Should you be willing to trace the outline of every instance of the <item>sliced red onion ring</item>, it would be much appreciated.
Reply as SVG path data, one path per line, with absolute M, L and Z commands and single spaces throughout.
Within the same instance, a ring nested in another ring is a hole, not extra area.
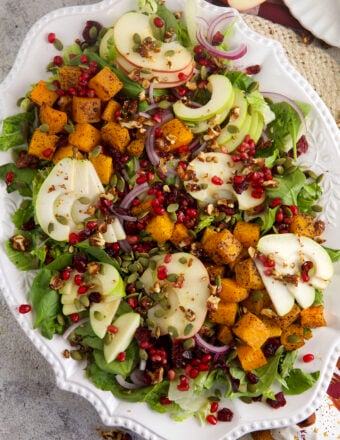
M 65 330 L 65 331 L 62 336 L 66 341 L 70 335 L 76 328 L 85 323 L 90 319 L 86 317 L 73 324 Z
M 228 21 L 229 19 L 233 19 L 236 17 L 234 11 L 230 11 L 218 16 L 211 22 L 208 28 L 207 34 L 207 38 L 209 42 L 211 42 L 216 32 L 218 26 L 225 21 Z
M 137 368 L 131 372 L 130 377 L 131 380 L 133 384 L 137 385 L 138 387 L 145 386 L 144 375 L 145 375 L 144 371 L 141 370 Z
M 153 126 L 148 128 L 147 131 L 147 135 L 145 147 L 146 150 L 145 150 L 152 165 L 157 166 L 159 165 L 160 160 L 158 155 L 155 149 L 155 132 L 156 128 L 172 119 L 174 117 L 171 111 L 166 111 L 161 113 L 161 121 Z
M 238 59 L 245 55 L 247 51 L 247 46 L 244 44 L 242 44 L 238 47 L 232 50 L 226 51 L 219 49 L 208 42 L 207 38 L 204 36 L 202 27 L 198 27 L 196 35 L 198 42 L 211 54 L 218 57 L 223 59 L 234 60 Z
M 230 346 L 228 345 L 219 346 L 215 346 L 207 342 L 197 333 L 193 336 L 197 344 L 202 348 L 214 354 L 218 354 L 220 355 L 228 352 Z
M 120 208 L 128 209 L 135 198 L 144 193 L 149 189 L 149 186 L 147 182 L 144 183 L 139 185 L 135 185 L 133 189 L 124 197 L 120 204 Z
M 137 389 L 141 387 L 141 385 L 134 383 L 126 381 L 121 375 L 116 375 L 115 377 L 118 384 L 122 386 L 123 388 L 131 390 Z
M 155 104 L 154 97 L 154 91 L 155 83 L 153 82 L 152 81 L 149 87 L 148 92 L 149 99 L 151 104 Z
M 120 247 L 123 252 L 127 253 L 131 251 L 131 246 L 128 242 L 127 240 L 120 240 L 119 243 Z

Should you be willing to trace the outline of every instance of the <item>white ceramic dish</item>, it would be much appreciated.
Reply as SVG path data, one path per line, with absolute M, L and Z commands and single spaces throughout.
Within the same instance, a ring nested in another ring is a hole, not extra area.
M 287 6 L 292 14 L 303 26 L 317 37 L 329 44 L 336 47 L 340 47 L 340 2 L 336 0 L 310 1 L 312 0 L 284 0 L 284 2 Z
M 93 404 L 105 424 L 125 427 L 146 439 L 155 440 L 163 439 L 172 440 L 189 436 L 198 440 L 234 440 L 251 431 L 290 425 L 304 419 L 317 408 L 328 385 L 336 362 L 340 353 L 339 337 L 340 331 L 340 303 L 337 299 L 336 286 L 340 286 L 340 267 L 337 267 L 333 282 L 327 291 L 325 304 L 328 327 L 317 330 L 313 339 L 301 350 L 301 354 L 311 352 L 315 354 L 315 361 L 308 365 L 297 362 L 306 370 L 321 370 L 321 376 L 314 388 L 299 396 L 288 396 L 288 404 L 280 410 L 274 410 L 261 403 L 247 405 L 239 401 L 227 403 L 235 414 L 233 422 L 201 427 L 194 419 L 176 423 L 166 416 L 151 411 L 143 404 L 132 404 L 119 401 L 108 392 L 99 391 L 86 378 L 83 370 L 77 362 L 63 357 L 62 352 L 68 345 L 62 337 L 56 337 L 51 341 L 43 338 L 38 331 L 32 329 L 32 314 L 20 315 L 17 309 L 20 304 L 27 302 L 27 293 L 34 274 L 19 272 L 9 261 L 5 253 L 3 243 L 13 232 L 10 217 L 20 202 L 16 194 L 7 195 L 4 184 L 0 184 L 0 286 L 11 310 L 26 334 L 54 369 L 57 383 L 60 388 L 83 396 Z M 340 249 L 340 137 L 334 120 L 323 102 L 309 84 L 288 62 L 280 45 L 251 31 L 240 18 L 235 27 L 235 40 L 246 42 L 249 50 L 243 61 L 244 65 L 261 64 L 262 70 L 257 76 L 263 90 L 278 92 L 312 104 L 313 108 L 309 137 L 312 146 L 304 161 L 318 173 L 324 172 L 325 196 L 323 202 L 325 208 L 323 219 L 327 225 L 327 245 Z M 52 45 L 47 43 L 46 35 L 53 31 L 66 45 L 72 43 L 80 34 L 86 20 L 95 19 L 107 26 L 112 24 L 121 13 L 134 7 L 136 0 L 105 0 L 95 5 L 60 9 L 47 15 L 38 21 L 28 33 L 19 52 L 12 70 L 0 86 L 0 119 L 17 112 L 16 102 L 27 90 L 31 84 L 46 76 L 45 65 L 55 54 Z M 202 16 L 209 18 L 221 13 L 221 9 L 202 1 L 200 6 Z M 167 5 L 174 10 L 179 10 L 183 4 L 180 0 L 167 0 Z M 0 164 L 9 161 L 9 154 L 0 153 Z

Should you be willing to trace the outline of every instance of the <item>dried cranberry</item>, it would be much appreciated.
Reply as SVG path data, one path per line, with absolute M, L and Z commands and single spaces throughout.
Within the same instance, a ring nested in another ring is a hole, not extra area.
M 267 399 L 267 402 L 272 408 L 277 409 L 286 405 L 286 400 L 284 395 L 283 392 L 277 392 L 279 393 L 275 394 L 275 399 Z
M 88 258 L 86 254 L 83 253 L 79 253 L 74 255 L 72 261 L 72 265 L 78 272 L 82 273 L 86 272 L 87 268 Z
M 97 303 L 99 303 L 101 300 L 101 296 L 100 292 L 97 291 L 93 291 L 89 294 L 89 298 L 90 302 Z
M 280 345 L 280 339 L 278 338 L 269 338 L 266 342 L 263 348 L 263 352 L 264 354 L 267 358 L 273 356 Z
M 93 32 L 92 34 L 91 29 L 96 28 L 98 34 L 102 28 L 102 26 L 99 22 L 91 20 L 88 20 L 83 30 L 82 35 L 84 39 L 87 44 L 92 45 L 96 42 L 96 37 L 91 36 L 91 33 L 93 36 Z
M 233 415 L 233 413 L 230 409 L 226 408 L 221 408 L 217 413 L 217 420 L 219 421 L 228 422 L 232 421 Z
M 255 375 L 255 374 L 251 372 L 247 372 L 247 377 L 248 381 L 252 384 L 254 384 L 258 383 L 259 379 L 259 377 Z

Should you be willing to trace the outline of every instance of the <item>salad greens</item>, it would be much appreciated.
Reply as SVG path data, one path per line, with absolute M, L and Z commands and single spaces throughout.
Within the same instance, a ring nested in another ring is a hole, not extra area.
M 234 69 L 227 49 L 229 35 L 234 28 L 227 16 L 224 33 L 216 32 L 204 41 L 217 23 L 205 24 L 200 42 L 191 41 L 184 21 L 159 0 L 138 0 L 138 12 L 130 12 L 128 18 L 137 26 L 130 52 L 122 53 L 120 37 L 115 34 L 115 22 L 109 30 L 93 20 L 86 23 L 82 41 L 67 46 L 48 66 L 47 91 L 57 94 L 51 108 L 67 115 L 67 123 L 59 132 L 51 133 L 52 119 L 47 123 L 41 120 L 42 103 L 34 102 L 31 89 L 22 101 L 19 114 L 4 119 L 0 139 L 0 151 L 13 151 L 13 161 L 0 166 L 0 176 L 9 193 L 17 191 L 24 199 L 12 218 L 15 232 L 5 245 L 9 258 L 22 271 L 37 271 L 28 296 L 34 315 L 34 326 L 48 339 L 67 333 L 70 356 L 75 360 L 86 360 L 86 374 L 97 387 L 130 402 L 145 402 L 156 412 L 167 413 L 177 422 L 195 415 L 201 423 L 232 420 L 233 415 L 228 407 L 228 400 L 239 399 L 246 403 L 262 402 L 276 409 L 286 404 L 284 395 L 303 393 L 317 381 L 320 372 L 307 373 L 294 366 L 300 348 L 311 331 L 302 310 L 312 311 L 322 326 L 322 293 L 330 278 L 319 275 L 329 267 L 328 260 L 318 267 L 318 257 L 306 273 L 304 266 L 293 273 L 280 274 L 275 257 L 258 252 L 257 243 L 263 237 L 285 234 L 308 236 L 312 240 L 322 234 L 324 225 L 316 218 L 321 191 L 320 178 L 297 164 L 295 160 L 309 149 L 300 110 L 306 117 L 310 110 L 309 105 L 297 102 L 292 106 L 289 99 L 275 102 L 262 94 L 254 77 L 260 66 L 243 71 Z M 312 291 L 312 302 L 303 308 L 298 298 L 287 315 L 280 316 L 270 291 L 266 290 L 254 263 L 260 259 L 266 268 L 266 275 L 297 289 L 305 279 Z M 113 115 L 89 121 L 76 120 L 70 104 L 76 99 L 88 100 L 90 109 L 98 99 L 102 108 L 116 105 Z M 175 50 L 167 50 L 169 83 L 155 66 L 150 68 L 150 59 L 159 57 L 165 44 L 176 45 L 177 57 L 184 64 L 174 73 L 171 68 Z M 70 141 L 81 125 L 99 135 L 99 141 L 90 150 Z M 108 84 L 97 86 L 92 78 L 103 72 L 121 85 L 118 92 L 104 100 L 99 97 Z M 45 182 L 58 161 L 62 161 L 66 181 L 71 185 L 67 191 L 57 182 L 46 189 Z M 54 147 L 32 152 L 33 135 L 58 137 Z M 208 80 L 213 74 L 230 83 L 230 95 L 220 99 L 222 91 L 214 92 Z M 52 237 L 56 224 L 67 226 L 71 217 L 76 227 L 70 231 L 68 241 L 57 241 Z M 61 67 L 75 68 L 80 82 L 62 89 Z M 251 316 L 265 337 L 260 343 L 252 341 L 254 329 L 242 327 L 242 317 Z M 76 162 L 90 161 L 95 174 L 75 179 Z M 38 220 L 39 215 L 58 209 L 57 218 L 44 229 Z M 132 336 L 128 337 L 130 326 L 117 318 L 137 315 L 140 324 Z M 145 16 L 149 18 L 151 33 L 143 41 L 137 31 Z M 121 350 L 109 363 L 106 352 L 114 348 L 119 332 Z M 330 261 L 339 261 L 340 251 L 324 247 Z M 228 301 L 223 300 L 223 282 L 233 285 Z M 245 268 L 238 272 L 237 264 L 250 263 L 249 280 L 244 281 Z M 107 277 L 108 265 L 117 272 L 116 286 Z M 100 334 L 110 307 L 114 311 L 113 318 Z M 176 113 L 176 103 L 185 104 L 185 118 Z M 223 318 L 215 318 L 224 307 L 233 307 Z M 102 130 L 113 126 L 114 141 Z M 143 65 L 135 67 L 136 54 L 141 54 Z M 111 171 L 109 179 L 99 178 L 108 167 Z M 206 105 L 209 109 L 203 117 L 196 112 Z M 199 297 L 205 306 L 199 310 L 194 309 Z M 244 236 L 235 234 L 238 226 L 244 226 Z M 124 135 L 130 139 L 123 147 L 119 144 Z M 56 156 L 63 148 L 70 149 L 57 160 Z M 48 200 L 41 210 L 36 200 Z M 229 234 L 225 242 L 219 241 L 222 234 Z M 185 321 L 183 338 L 178 332 Z M 240 353 L 245 347 L 248 351 L 244 359 Z M 231 248 L 237 257 L 229 257 Z M 190 268 L 197 263 L 195 274 Z

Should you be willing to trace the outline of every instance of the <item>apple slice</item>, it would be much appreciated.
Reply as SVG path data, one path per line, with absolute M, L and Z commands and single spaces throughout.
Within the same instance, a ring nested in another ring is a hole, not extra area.
M 255 258 L 255 263 L 261 275 L 266 288 L 279 315 L 284 315 L 292 296 L 303 309 L 309 307 L 313 304 L 315 297 L 315 288 L 320 288 L 320 285 L 326 287 L 332 278 L 334 271 L 333 263 L 325 249 L 319 244 L 311 238 L 296 235 L 291 233 L 285 234 L 271 234 L 263 237 L 259 240 L 256 251 L 269 257 L 275 261 L 275 277 L 266 275 L 266 269 L 259 259 Z M 301 276 L 301 265 L 307 261 L 312 262 L 312 269 L 308 272 L 309 277 L 309 281 L 302 281 Z M 296 283 L 290 283 L 284 280 L 286 275 L 298 275 Z
M 98 337 L 102 339 L 105 335 L 107 331 L 108 326 L 111 324 L 118 309 L 121 299 L 119 298 L 108 302 L 104 302 L 102 301 L 98 303 L 91 303 L 90 307 L 89 312 L 90 323 L 93 331 Z
M 186 70 L 192 74 L 193 61 L 193 57 L 190 51 L 182 46 L 179 42 L 175 41 L 167 42 L 158 42 L 157 51 L 150 50 L 147 56 L 143 56 L 135 49 L 136 45 L 140 44 L 147 38 L 151 39 L 155 41 L 150 23 L 150 17 L 138 12 L 128 12 L 120 17 L 116 23 L 113 30 L 113 35 L 116 49 L 122 58 L 126 60 L 129 64 L 125 64 L 121 66 L 129 72 L 135 69 L 148 70 L 155 73 L 156 78 L 159 73 L 169 74 L 172 73 L 177 73 L 177 81 L 179 73 Z M 169 80 L 159 82 L 173 83 L 173 79 L 169 78 Z
M 155 298 L 156 303 L 148 312 L 148 320 L 150 324 L 150 329 L 155 332 L 159 329 L 161 335 L 170 334 L 175 338 L 188 338 L 197 333 L 203 324 L 207 311 L 207 301 L 210 294 L 209 287 L 209 275 L 203 263 L 196 257 L 188 253 L 182 252 L 173 254 L 161 256 L 160 258 L 151 258 L 156 264 L 156 269 L 147 268 L 140 279 L 147 293 Z M 167 279 L 158 279 L 157 275 L 159 270 L 164 270 L 169 274 L 174 275 L 174 282 Z M 161 294 L 159 297 L 155 291 L 156 286 L 160 287 Z
M 104 356 L 107 363 L 114 361 L 118 355 L 120 353 L 125 351 L 132 341 L 135 333 L 140 324 L 140 315 L 137 313 L 131 312 L 122 315 L 116 319 L 113 323 L 117 330 L 116 333 L 111 335 L 112 339 L 108 344 L 104 344 Z
M 184 182 L 185 188 L 190 195 L 201 202 L 205 205 L 215 202 L 220 199 L 234 199 L 234 192 L 230 183 L 235 170 L 235 165 L 230 155 L 218 152 L 217 153 L 209 152 L 200 155 L 190 162 L 187 169 L 193 173 L 193 179 Z M 204 188 L 199 190 L 194 189 L 200 187 Z
M 264 2 L 266 1 L 264 0 L 228 0 L 224 2 L 231 7 L 236 9 L 240 11 L 246 11 L 250 9 L 254 8 Z
M 228 78 L 223 75 L 213 74 L 208 77 L 208 87 L 211 92 L 211 99 L 203 106 L 194 108 L 186 106 L 182 101 L 176 101 L 173 106 L 173 110 L 177 118 L 187 121 L 192 121 L 194 122 L 203 121 L 211 118 L 217 114 L 223 112 L 227 109 L 231 109 L 234 98 L 234 90 L 231 83 Z

